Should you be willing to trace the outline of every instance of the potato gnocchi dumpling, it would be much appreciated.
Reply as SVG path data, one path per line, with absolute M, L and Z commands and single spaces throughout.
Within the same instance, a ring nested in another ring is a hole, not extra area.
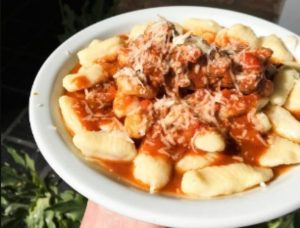
M 76 133 L 73 139 L 74 145 L 81 151 L 83 155 L 88 157 L 104 159 L 104 160 L 123 161 L 128 161 L 133 160 L 136 154 L 136 150 L 134 144 L 131 140 L 128 135 L 123 132 L 117 131 L 106 132 L 106 131 L 88 131 Z
M 255 129 L 259 132 L 263 133 L 267 133 L 272 127 L 271 123 L 270 123 L 269 119 L 265 113 L 261 112 L 260 112 L 255 115 L 256 122 L 254 119 L 253 124 L 255 125 Z
M 77 73 L 66 75 L 63 79 L 63 86 L 67 91 L 72 92 L 88 88 L 107 79 L 108 75 L 104 70 L 102 66 L 98 64 L 94 64 L 88 67 L 82 66 Z
M 155 92 L 150 86 L 146 86 L 142 84 L 138 77 L 134 77 L 125 75 L 120 75 L 122 76 L 117 77 L 116 82 L 118 87 L 118 91 L 123 94 L 125 95 L 129 95 L 134 96 L 146 98 L 151 98 L 155 97 L 156 93 Z
M 130 137 L 135 138 L 142 138 L 146 133 L 149 127 L 149 121 L 147 115 L 140 113 L 136 113 L 131 115 L 126 116 L 125 120 L 124 121 L 124 126 Z
M 188 154 L 186 155 L 176 163 L 176 167 L 175 167 L 178 172 L 183 173 L 190 170 L 194 170 L 206 167 L 210 165 L 219 158 L 217 154 L 210 153 L 208 154 L 202 155 L 192 154 Z
M 181 187 L 182 191 L 187 194 L 194 197 L 207 198 L 222 195 L 226 195 L 236 193 L 259 184 L 259 183 L 269 181 L 273 176 L 272 169 L 265 168 L 253 167 L 245 164 L 237 163 L 228 165 L 207 167 L 202 169 L 188 171 L 183 175 Z
M 294 85 L 291 92 L 290 93 L 287 100 L 286 101 L 285 105 L 284 105 L 286 109 L 290 111 L 291 113 L 295 113 L 296 115 L 300 116 L 300 80 L 297 80 Z
M 298 143 L 300 143 L 300 122 L 291 114 L 285 109 L 279 106 L 271 106 L 267 111 L 267 113 L 272 123 L 275 132 L 279 135 L 285 138 L 289 139 Z
M 184 28 L 185 29 L 191 32 L 193 34 L 202 37 L 210 43 L 212 43 L 214 40 L 216 35 L 221 29 L 221 27 L 216 21 L 207 19 L 201 19 L 191 18 L 185 20 L 182 25 Z
M 219 152 L 224 151 L 225 147 L 225 142 L 222 135 L 219 133 L 215 131 L 207 131 L 203 133 L 199 133 L 195 135 L 193 143 L 196 148 L 207 152 Z
M 276 75 L 274 79 L 274 90 L 271 96 L 270 100 L 273 105 L 278 105 L 282 106 L 285 102 L 288 96 L 293 88 L 296 81 L 297 80 L 299 80 L 299 74 L 295 69 L 289 68 L 282 68 Z
M 155 191 L 160 189 L 165 186 L 168 182 L 170 178 L 172 169 L 172 167 L 169 161 L 165 158 L 156 156 L 152 156 L 148 154 L 144 153 L 139 153 L 134 160 L 134 169 L 133 171 L 134 177 L 140 181 L 148 186 L 150 192 L 155 192 Z
M 292 68 L 298 71 L 299 73 L 300 71 L 300 63 L 299 62 L 291 61 L 287 61 L 289 62 L 284 62 L 283 64 L 288 67 Z
M 269 48 L 273 51 L 273 56 L 272 54 L 271 60 L 276 63 L 282 63 L 286 62 L 293 61 L 293 56 L 287 48 L 281 39 L 277 36 L 273 34 L 265 37 L 260 37 L 258 41 L 258 44 L 260 47 Z
M 88 67 L 92 65 L 98 60 L 104 57 L 115 55 L 116 55 L 118 50 L 123 46 L 123 40 L 119 37 L 113 37 L 102 41 L 98 40 L 93 40 L 88 47 L 78 52 L 77 57 L 78 55 L 79 63 L 83 66 L 84 66 Z
M 271 136 L 269 140 L 269 146 L 267 150 L 265 152 L 259 159 L 259 160 L 260 165 L 267 167 L 275 167 L 280 165 L 295 164 L 299 163 L 300 161 L 300 145 L 289 140 L 281 137 L 279 136 Z
M 83 123 L 81 122 L 80 117 L 76 112 L 74 108 L 74 106 L 77 102 L 77 100 L 71 97 L 67 96 L 61 96 L 59 99 L 59 106 L 63 117 L 67 128 L 73 133 L 81 132 L 85 132 L 87 130 L 86 129 Z
M 281 174 L 282 166 L 289 168 L 300 163 L 300 90 L 299 65 L 280 39 L 274 35 L 257 38 L 255 33 L 248 25 L 236 24 L 227 28 L 210 19 L 189 18 L 180 23 L 174 23 L 163 18 L 156 21 L 143 23 L 132 28 L 129 32 L 105 39 L 98 37 L 77 53 L 78 62 L 62 81 L 64 91 L 58 102 L 65 125 L 83 159 L 95 163 L 120 180 L 152 193 L 159 193 L 188 198 L 212 198 L 242 192 L 257 186 L 264 186 Z
M 217 35 L 215 40 L 216 44 L 222 47 L 227 45 L 228 44 L 232 43 L 249 46 L 249 47 L 254 48 L 257 46 L 257 42 L 258 42 L 256 35 L 253 30 L 249 27 L 241 24 L 236 24 L 232 26 L 231 27 L 222 29 Z
M 133 114 L 139 110 L 140 109 L 140 105 L 139 100 L 137 97 L 123 94 L 118 92 L 115 96 L 113 103 L 113 111 L 115 115 L 119 118 L 121 118 L 131 114 Z

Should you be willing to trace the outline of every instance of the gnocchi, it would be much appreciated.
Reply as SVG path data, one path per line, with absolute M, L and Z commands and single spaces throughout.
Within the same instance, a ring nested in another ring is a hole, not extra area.
M 267 167 L 275 167 L 280 165 L 295 164 L 299 163 L 300 161 L 300 145 L 289 140 L 281 137 L 279 136 L 271 136 L 269 140 L 269 146 L 265 153 L 260 157 L 259 161 L 260 165 Z
M 293 61 L 293 56 L 286 47 L 282 40 L 277 36 L 273 34 L 272 35 L 264 37 L 260 37 L 258 41 L 258 45 L 261 47 L 270 48 L 273 52 L 273 54 L 271 58 L 273 62 L 278 63 L 282 63 L 290 61 Z
M 237 163 L 238 164 L 233 164 L 221 166 L 214 166 L 196 170 L 188 171 L 183 175 L 181 187 L 182 191 L 192 197 L 209 198 L 220 195 L 226 195 L 242 191 L 246 189 L 267 181 L 273 177 L 273 173 L 271 169 L 254 167 L 245 164 Z
M 110 131 L 112 132 L 100 131 L 97 132 L 93 131 L 86 131 L 84 132 L 80 132 L 75 134 L 73 138 L 74 145 L 81 151 L 83 155 L 88 157 L 104 159 L 104 160 L 121 161 L 129 161 L 133 160 L 136 155 L 136 150 L 134 144 L 126 133 L 119 131 Z
M 224 150 L 225 148 L 225 142 L 222 135 L 220 133 L 213 131 L 207 131 L 205 132 L 196 134 L 194 138 L 194 146 L 198 149 L 208 152 L 219 152 Z
M 131 95 L 146 98 L 152 98 L 156 95 L 154 90 L 149 86 L 147 86 L 143 85 L 143 84 L 138 77 L 126 76 L 127 75 L 122 75 L 118 77 L 117 78 L 116 80 L 119 92 L 125 95 Z
M 207 19 L 201 19 L 191 18 L 185 20 L 182 25 L 186 30 L 190 31 L 195 35 L 202 37 L 210 43 L 212 43 L 214 40 L 216 35 L 221 29 L 221 27 L 216 21 Z
M 300 114 L 300 80 L 297 80 L 294 85 L 291 92 L 290 93 L 285 103 L 284 107 L 292 113 L 299 114 Z
M 276 75 L 274 79 L 274 91 L 270 98 L 271 103 L 274 105 L 278 105 L 282 106 L 285 102 L 288 96 L 293 88 L 295 83 L 298 78 L 299 81 L 299 75 L 297 71 L 291 68 L 282 68 Z
M 246 45 L 254 49 L 257 45 L 258 40 L 255 33 L 254 32 L 250 27 L 240 24 L 235 24 L 229 28 L 225 28 L 221 30 L 217 33 L 216 39 L 215 41 L 217 45 L 221 46 L 225 46 L 229 43 L 234 43 L 244 45 Z
M 107 79 L 108 75 L 99 64 L 94 64 L 88 67 L 82 66 L 77 73 L 66 75 L 63 79 L 63 86 L 67 91 L 72 92 L 88 88 Z
M 119 118 L 124 117 L 128 115 L 133 114 L 139 111 L 140 109 L 139 101 L 137 97 L 133 96 L 125 95 L 121 93 L 118 92 L 115 97 L 113 104 L 113 111 L 115 115 Z
M 155 192 L 155 191 L 160 189 L 165 186 L 168 182 L 170 178 L 171 174 L 171 166 L 170 162 L 166 159 L 161 157 L 155 157 L 145 153 L 139 153 L 135 159 L 134 160 L 134 169 L 133 173 L 135 178 L 139 180 L 143 183 L 147 185 L 149 188 L 150 192 Z
M 125 128 L 128 133 L 130 137 L 135 138 L 139 138 L 144 137 L 148 128 L 149 123 L 147 119 L 147 116 L 140 113 L 136 113 L 136 114 L 129 115 L 125 117 L 124 124 Z
M 188 154 L 186 155 L 176 163 L 176 170 L 181 173 L 183 173 L 190 170 L 194 170 L 206 167 L 212 164 L 218 157 L 216 154 L 213 154 L 211 153 L 206 155 Z
M 265 113 L 261 112 L 259 113 L 257 113 L 255 117 L 256 121 L 254 121 L 254 123 L 256 130 L 257 130 L 262 133 L 267 133 L 272 127 L 271 123 L 270 123 L 269 119 Z
M 76 103 L 76 99 L 73 98 L 68 96 L 61 96 L 59 99 L 59 104 L 61 112 L 66 124 L 67 128 L 71 130 L 72 133 L 83 132 L 87 131 L 86 130 L 86 129 L 80 120 L 80 118 L 79 116 L 75 111 L 73 107 Z
M 99 59 L 104 57 L 113 55 L 117 54 L 117 52 L 123 45 L 123 40 L 119 37 L 113 37 L 103 41 L 97 40 L 93 40 L 88 47 L 78 52 L 77 57 L 78 55 L 79 63 L 83 66 L 84 66 L 88 67 L 92 65 Z
M 294 117 L 285 109 L 279 106 L 273 106 L 268 109 L 267 113 L 272 123 L 275 132 L 279 135 L 285 138 L 289 139 L 298 143 L 300 143 L 300 122 Z

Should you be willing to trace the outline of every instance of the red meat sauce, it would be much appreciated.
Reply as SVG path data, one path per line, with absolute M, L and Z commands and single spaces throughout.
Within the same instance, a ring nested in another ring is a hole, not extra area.
M 195 132 L 202 128 L 212 128 L 222 133 L 227 141 L 226 149 L 212 165 L 224 165 L 243 161 L 248 164 L 258 165 L 258 160 L 268 147 L 265 135 L 257 131 L 249 116 L 250 112 L 256 109 L 259 99 L 270 95 L 272 91 L 272 78 L 274 74 L 267 72 L 272 63 L 268 61 L 272 54 L 272 50 L 263 48 L 254 49 L 246 48 L 238 52 L 222 48 L 216 48 L 208 54 L 194 45 L 186 46 L 182 45 L 169 53 L 170 45 L 160 46 L 156 43 L 150 43 L 146 61 L 140 64 L 146 69 L 144 73 L 147 79 L 145 83 L 150 85 L 156 91 L 162 91 L 163 95 L 178 100 L 182 99 L 192 107 L 192 117 L 197 119 L 186 128 L 176 129 L 176 134 L 182 136 L 182 143 L 166 146 L 162 139 L 163 132 L 160 127 L 155 124 L 156 118 L 161 118 L 154 115 L 154 124 L 147 132 L 145 137 L 135 141 L 138 150 L 142 150 L 155 156 L 160 156 L 173 162 L 174 164 L 186 154 L 205 154 L 205 152 L 194 148 L 190 142 Z M 103 67 L 109 76 L 106 81 L 77 92 L 65 92 L 65 94 L 76 99 L 75 110 L 83 124 L 88 130 L 95 131 L 100 130 L 100 126 L 111 121 L 115 116 L 112 109 L 113 101 L 117 91 L 117 86 L 112 76 L 123 67 L 135 67 L 133 59 L 120 63 L 116 55 L 96 62 Z M 133 162 L 117 162 L 96 160 L 95 163 L 104 167 L 114 176 L 141 188 L 146 189 L 145 185 L 133 178 Z M 170 194 L 180 194 L 181 175 L 173 169 L 171 181 L 160 191 Z M 204 94 L 209 94 L 213 101 L 210 111 L 213 122 L 201 118 L 202 106 L 198 105 L 205 99 Z M 142 39 L 137 42 L 126 45 L 121 51 L 129 56 L 131 52 L 143 42 L 149 42 Z M 140 99 L 142 106 L 148 107 L 150 102 L 154 103 L 158 97 L 151 99 Z M 289 166 L 274 168 L 276 177 L 287 170 Z M 83 76 L 75 82 L 84 88 L 89 84 Z M 70 72 L 77 73 L 81 65 L 76 65 Z M 153 35 L 148 30 L 147 39 Z M 165 64 L 163 68 L 156 65 L 159 63 Z M 127 96 L 128 103 L 130 103 L 131 96 Z M 165 28 L 168 34 L 169 26 Z M 118 119 L 122 124 L 124 119 Z M 159 55 L 158 50 L 164 53 Z M 174 63 L 169 65 L 166 61 Z M 124 40 L 128 38 L 123 35 Z M 155 128 L 157 132 L 155 137 Z

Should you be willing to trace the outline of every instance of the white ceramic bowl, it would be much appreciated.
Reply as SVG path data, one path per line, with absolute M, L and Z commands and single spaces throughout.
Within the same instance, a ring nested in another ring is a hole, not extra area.
M 64 75 L 73 67 L 76 60 L 75 53 L 86 45 L 94 38 L 106 38 L 129 30 L 133 25 L 152 20 L 156 20 L 158 15 L 165 17 L 169 20 L 179 22 L 189 17 L 210 18 L 215 20 L 224 26 L 229 26 L 235 23 L 240 23 L 251 26 L 258 35 L 267 35 L 273 33 L 285 39 L 292 35 L 300 39 L 297 35 L 279 26 L 258 18 L 235 12 L 211 8 L 197 7 L 161 7 L 131 12 L 110 18 L 97 23 L 79 32 L 66 41 L 53 52 L 42 66 L 33 84 L 30 100 L 30 121 L 34 137 L 44 157 L 61 178 L 84 196 L 114 211 L 127 216 L 152 223 L 173 227 L 233 227 L 250 225 L 272 219 L 292 211 L 300 207 L 300 167 L 294 168 L 273 182 L 266 189 L 258 188 L 233 196 L 209 200 L 193 200 L 179 199 L 158 195 L 152 195 L 127 186 L 92 168 L 83 161 L 72 151 L 76 151 L 72 145 L 70 137 L 66 131 L 61 117 L 59 113 L 57 100 L 62 91 L 61 82 Z M 292 51 L 299 58 L 300 52 L 299 48 Z

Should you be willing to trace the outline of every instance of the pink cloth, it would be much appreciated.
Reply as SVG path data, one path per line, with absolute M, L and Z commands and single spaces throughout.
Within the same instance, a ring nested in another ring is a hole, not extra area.
M 129 228 L 127 227 L 134 228 L 163 228 L 160 226 L 146 223 L 141 221 L 135 220 L 130 218 L 110 211 L 106 209 L 101 206 L 96 204 L 91 201 L 89 201 L 87 205 L 83 219 L 82 218 L 81 228 Z

